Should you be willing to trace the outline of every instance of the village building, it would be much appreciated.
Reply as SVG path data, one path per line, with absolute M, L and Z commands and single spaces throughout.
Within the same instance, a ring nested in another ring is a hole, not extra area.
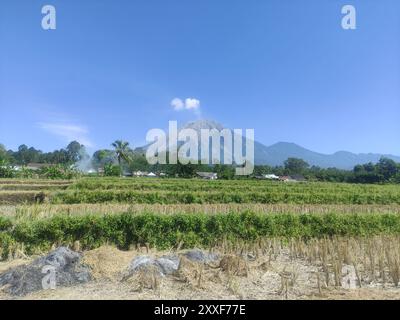
M 51 166 L 51 164 L 43 163 L 29 163 L 24 167 L 27 169 L 36 171 L 37 170 L 47 167 Z
M 207 180 L 217 180 L 218 178 L 218 177 L 217 173 L 209 172 L 196 172 L 196 175 L 201 178 Z
M 149 173 L 145 171 L 135 171 L 132 173 L 134 177 L 143 177 L 148 175 Z
M 299 174 L 294 174 L 296 175 L 286 176 L 281 176 L 279 177 L 279 181 L 288 182 L 302 182 L 307 180 L 303 176 Z
M 132 176 L 137 177 L 157 177 L 157 174 L 153 172 L 141 171 L 134 171 L 133 173 L 132 171 Z
M 265 179 L 272 180 L 279 180 L 279 176 L 278 176 L 274 174 L 266 174 L 263 176 Z

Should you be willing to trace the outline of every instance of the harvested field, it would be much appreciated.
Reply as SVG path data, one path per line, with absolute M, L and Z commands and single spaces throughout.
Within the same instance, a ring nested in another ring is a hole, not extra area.
M 19 203 L 43 203 L 47 196 L 47 192 L 37 191 L 0 191 L 0 204 L 3 205 Z
M 45 185 L 69 185 L 74 181 L 72 180 L 59 180 L 39 179 L 0 179 L 0 185 L 17 185 L 15 184 L 24 185 L 28 184 L 31 185 L 38 185 L 36 184 Z
M 170 205 L 154 204 L 121 204 L 106 203 L 102 204 L 66 204 L 56 205 L 50 204 L 18 205 L 0 205 L 0 215 L 6 217 L 20 219 L 48 218 L 58 214 L 79 215 L 94 214 L 98 215 L 111 214 L 117 214 L 123 212 L 128 212 L 134 214 L 140 214 L 148 212 L 154 212 L 160 214 L 190 213 L 194 214 L 199 213 L 211 214 L 224 213 L 239 213 L 247 211 L 258 213 L 294 213 L 299 214 L 316 213 L 320 214 L 333 213 L 363 214 L 364 213 L 387 213 L 400 214 L 400 205 L 312 205 L 306 204 L 302 205 L 284 204 L 237 204 L 233 203 L 225 204 L 174 204 Z
M 80 180 L 76 180 L 69 185 L 65 182 L 47 182 L 32 180 L 28 182 L 8 180 L 0 180 L 0 186 L 9 185 L 5 188 L 14 188 L 15 191 L 0 192 L 0 202 L 4 204 L 18 204 L 26 202 L 35 202 L 35 198 L 22 196 L 23 191 L 18 190 L 18 184 L 27 192 L 32 192 L 47 185 L 48 189 L 40 189 L 46 196 L 48 202 L 54 204 L 106 203 L 145 204 L 223 204 L 237 203 L 250 204 L 254 203 L 263 204 L 291 204 L 302 205 L 306 204 L 337 205 L 400 205 L 400 187 L 393 185 L 368 185 L 321 183 L 312 182 L 308 183 L 285 183 L 253 180 L 213 181 L 174 179 L 111 179 L 88 178 Z M 32 189 L 27 188 L 32 184 Z
M 400 252 L 398 238 L 384 237 L 376 237 L 368 240 L 353 238 L 337 238 L 329 240 L 312 241 L 308 243 L 295 240 L 285 243 L 273 239 L 258 246 L 248 247 L 233 247 L 222 244 L 212 250 L 221 254 L 220 262 L 208 265 L 194 263 L 186 264 L 174 276 L 158 277 L 155 283 L 139 275 L 127 281 L 122 280 L 130 261 L 139 256 L 161 256 L 175 253 L 172 251 L 160 251 L 149 248 L 143 248 L 125 251 L 121 251 L 113 247 L 105 246 L 84 253 L 83 261 L 92 270 L 93 280 L 85 284 L 58 288 L 54 290 L 42 290 L 19 298 L 26 299 L 272 299 L 396 299 L 400 299 L 400 288 L 396 285 L 397 277 L 398 259 Z M 20 260 L 0 263 L 0 271 L 28 261 Z M 8 296 L 3 292 L 0 297 L 4 299 L 14 299 L 18 297 Z M 236 261 L 242 261 L 244 269 L 239 269 Z M 393 257 L 387 254 L 387 249 L 391 250 Z M 225 259 L 233 256 L 235 259 Z M 243 270 L 247 272 L 237 272 Z
M 41 191 L 62 190 L 69 188 L 69 184 L 0 184 L 0 191 L 35 191 L 39 190 Z
M 84 253 L 82 262 L 91 269 L 92 280 L 83 284 L 29 293 L 20 299 L 377 299 L 399 299 L 400 293 L 398 287 L 400 279 L 400 188 L 396 185 L 364 185 L 321 183 L 298 183 L 292 184 L 254 180 L 213 181 L 174 179 L 148 179 L 87 178 L 73 181 L 27 180 L 0 180 L 0 274 L 7 269 L 30 262 L 35 257 L 63 245 Z M 158 278 L 152 273 L 139 273 L 125 281 L 121 281 L 133 258 L 145 255 L 157 257 L 174 254 L 195 247 L 219 253 L 221 258 L 217 265 L 200 266 L 184 260 L 179 273 Z M 6 299 L 17 299 L 1 290 L 0 297 Z

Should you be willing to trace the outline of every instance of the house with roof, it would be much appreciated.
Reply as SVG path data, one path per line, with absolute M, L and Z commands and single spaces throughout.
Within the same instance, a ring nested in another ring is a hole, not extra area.
M 25 168 L 31 170 L 35 170 L 33 171 L 39 170 L 43 168 L 52 166 L 51 164 L 43 163 L 28 163 Z
M 268 180 L 279 180 L 279 176 L 278 176 L 274 174 L 267 174 L 263 175 L 264 178 Z
M 207 180 L 217 180 L 218 178 L 218 177 L 217 173 L 209 172 L 196 172 L 196 175 L 200 178 Z
M 138 170 L 140 171 L 135 171 L 131 174 L 135 177 L 143 177 L 148 175 L 149 173 L 145 171 L 142 171 Z
M 286 176 L 281 176 L 279 177 L 279 181 L 288 182 L 302 182 L 307 180 L 303 176 L 299 174 L 294 174 L 296 175 Z

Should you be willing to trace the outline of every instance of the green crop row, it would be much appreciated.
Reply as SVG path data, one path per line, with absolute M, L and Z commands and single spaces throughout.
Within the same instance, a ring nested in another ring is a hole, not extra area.
M 122 184 L 117 183 L 113 184 L 111 183 L 96 185 L 98 184 L 80 185 L 71 185 L 68 190 L 78 190 L 89 191 L 100 190 L 104 191 L 108 190 L 115 191 L 119 190 L 123 191 L 127 190 L 144 191 L 191 191 L 195 192 L 204 191 L 231 191 L 254 192 L 295 192 L 299 191 L 304 192 L 322 191 L 339 193 L 344 192 L 371 193 L 393 193 L 400 196 L 400 188 L 392 186 L 372 186 L 369 188 L 360 188 L 354 185 L 349 185 L 343 186 L 335 185 L 331 186 L 327 184 L 301 183 L 292 184 L 284 183 L 269 183 L 253 185 L 251 184 L 243 183 L 239 185 L 225 185 L 215 184 L 212 182 L 208 184 L 200 184 L 196 183 L 190 184 L 184 184 L 177 182 L 178 183 L 160 184 L 140 184 L 142 183 L 130 184 L 126 183 Z
M 396 185 L 348 184 L 344 183 L 313 182 L 301 183 L 288 183 L 260 180 L 221 180 L 211 181 L 196 179 L 163 179 L 135 178 L 131 179 L 105 178 L 86 178 L 77 181 L 69 187 L 72 189 L 89 190 L 128 189 L 161 189 L 165 190 L 171 188 L 171 191 L 175 190 L 187 190 L 218 189 L 222 188 L 227 189 L 243 188 L 254 189 L 264 189 L 268 190 L 272 189 L 287 190 L 313 190 L 317 189 L 343 191 L 372 192 L 379 192 L 379 191 L 400 193 L 400 188 Z
M 103 203 L 107 202 L 116 203 L 160 204 L 221 203 L 258 203 L 271 204 L 280 203 L 305 204 L 400 204 L 400 187 L 395 185 L 366 185 L 323 183 L 283 183 L 267 181 L 247 180 L 219 181 L 207 181 L 196 179 L 189 180 L 181 179 L 143 179 L 139 178 L 129 179 L 87 178 L 73 182 L 65 191 L 67 184 L 46 186 L 45 184 L 0 184 L 0 199 L 0 203 L 7 204 L 40 202 L 48 200 L 52 203 L 66 204 L 83 203 Z
M 222 241 L 240 241 L 253 242 L 267 237 L 296 238 L 306 239 L 336 236 L 369 236 L 382 234 L 389 235 L 400 235 L 400 215 L 395 214 L 260 214 L 248 211 L 241 213 L 217 214 L 180 214 L 168 215 L 148 213 L 138 214 L 125 213 L 101 216 L 97 215 L 72 216 L 62 215 L 40 220 L 13 223 L 5 219 L 0 219 L 0 249 L 4 259 L 14 248 L 22 245 L 28 254 L 41 250 L 47 250 L 53 245 L 72 245 L 75 241 L 79 241 L 84 249 L 96 248 L 106 243 L 116 245 L 122 249 L 127 249 L 132 245 L 142 245 L 146 244 L 161 249 L 171 248 L 180 244 L 184 247 L 207 246 L 213 246 L 218 244 Z
M 180 179 L 144 179 L 137 178 L 133 179 L 84 179 L 72 184 L 69 188 L 70 191 L 98 191 L 125 192 L 130 191 L 161 192 L 188 192 L 199 193 L 203 192 L 246 193 L 268 193 L 270 194 L 283 193 L 317 194 L 326 193 L 338 195 L 344 194 L 353 194 L 362 196 L 367 195 L 387 196 L 393 198 L 400 198 L 400 187 L 396 185 L 372 185 L 325 183 L 317 183 L 313 182 L 305 183 L 286 183 L 269 181 L 249 180 L 215 181 L 207 181 L 195 179 L 190 180 Z
M 49 198 L 51 202 L 57 204 L 98 203 L 128 203 L 151 204 L 177 204 L 181 203 L 185 204 L 198 203 L 256 203 L 273 204 L 280 203 L 303 204 L 400 204 L 400 198 L 397 194 L 373 193 L 352 193 L 319 192 L 315 190 L 312 192 L 267 192 L 229 192 L 224 190 L 208 192 L 190 192 L 144 191 L 110 190 L 87 191 L 75 191 L 61 192 L 54 194 Z

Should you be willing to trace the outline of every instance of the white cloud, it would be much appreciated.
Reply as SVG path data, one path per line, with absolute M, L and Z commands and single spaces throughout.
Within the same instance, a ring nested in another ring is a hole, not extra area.
M 52 134 L 62 137 L 68 143 L 75 140 L 87 147 L 93 147 L 92 143 L 88 137 L 89 132 L 86 127 L 72 124 L 58 123 L 38 123 L 38 126 L 42 129 Z
M 173 107 L 175 111 L 188 110 L 192 110 L 196 111 L 199 110 L 200 106 L 200 102 L 198 99 L 192 98 L 188 98 L 183 101 L 182 99 L 178 98 L 174 98 L 171 102 L 171 106 Z
M 185 101 L 185 108 L 189 110 L 194 109 L 192 110 L 196 110 L 199 109 L 200 105 L 200 101 L 196 99 L 192 98 L 187 98 Z
M 185 106 L 183 101 L 179 98 L 174 98 L 171 102 L 171 106 L 175 108 L 173 109 L 177 111 L 184 109 Z

